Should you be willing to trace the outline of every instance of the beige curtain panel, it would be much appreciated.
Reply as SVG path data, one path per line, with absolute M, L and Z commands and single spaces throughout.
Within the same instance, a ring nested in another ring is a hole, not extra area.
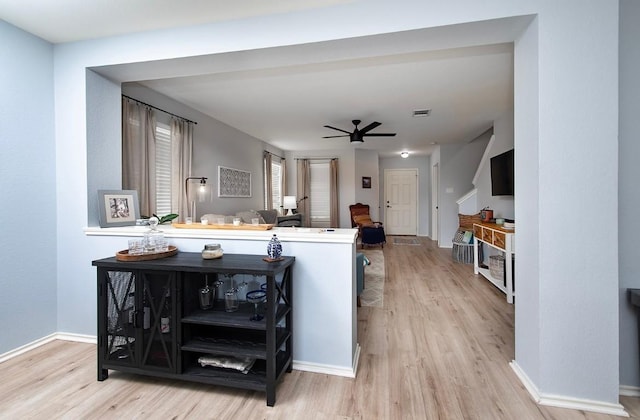
M 179 214 L 181 220 L 184 222 L 185 216 L 189 214 L 189 204 L 186 195 L 184 180 L 191 175 L 193 138 L 193 123 L 177 118 L 172 118 L 171 123 L 171 147 L 172 151 L 171 174 L 171 208 L 173 213 Z
M 156 194 L 155 176 L 149 176 L 155 173 L 155 129 L 156 123 L 154 109 L 123 97 L 122 102 L 122 188 L 126 190 L 136 190 L 138 194 L 140 214 L 144 216 L 151 216 L 155 210 Z

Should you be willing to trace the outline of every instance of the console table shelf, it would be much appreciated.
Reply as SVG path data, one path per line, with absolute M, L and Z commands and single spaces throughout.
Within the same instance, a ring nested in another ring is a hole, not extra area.
M 248 389 L 265 392 L 267 405 L 274 406 L 276 384 L 283 374 L 291 371 L 293 359 L 292 308 L 292 267 L 295 257 L 286 257 L 281 261 L 270 264 L 257 255 L 225 254 L 221 259 L 203 260 L 200 253 L 180 253 L 164 259 L 147 261 L 119 261 L 114 257 L 93 261 L 92 265 L 97 266 L 98 294 L 98 381 L 108 379 L 108 369 L 133 373 Z M 236 312 L 225 312 L 223 302 L 218 301 L 212 309 L 200 310 L 198 295 L 207 280 L 212 284 L 223 274 L 245 274 L 263 277 L 266 283 L 266 302 L 259 305 L 264 308 L 264 318 L 259 321 L 250 321 L 255 305 L 244 302 Z M 253 365 L 247 374 L 235 370 L 201 365 L 198 359 L 203 356 L 228 356 L 256 359 Z
M 512 259 L 515 254 L 515 231 L 512 229 L 506 229 L 500 225 L 493 223 L 481 223 L 473 225 L 474 235 L 474 274 L 479 274 L 484 277 L 505 294 L 508 303 L 513 303 L 515 296 L 514 286 L 513 265 Z M 491 273 L 489 269 L 481 267 L 482 261 L 479 260 L 479 246 L 483 243 L 505 254 L 504 278 L 495 278 Z

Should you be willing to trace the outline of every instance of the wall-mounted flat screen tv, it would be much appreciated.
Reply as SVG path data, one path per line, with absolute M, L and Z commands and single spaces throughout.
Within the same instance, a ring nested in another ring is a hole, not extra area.
M 510 196 L 514 195 L 514 148 L 508 151 L 491 158 L 490 162 L 491 170 L 491 180 L 492 196 Z

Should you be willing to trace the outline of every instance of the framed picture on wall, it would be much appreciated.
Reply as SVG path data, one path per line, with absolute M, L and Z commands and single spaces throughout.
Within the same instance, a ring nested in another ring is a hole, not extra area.
M 139 204 L 137 191 L 133 190 L 98 190 L 99 208 L 99 219 L 100 227 L 104 228 L 109 227 L 128 226 L 135 225 L 136 219 L 140 218 L 139 211 Z
M 218 197 L 251 197 L 251 172 L 220 166 L 218 166 Z
M 369 189 L 371 188 L 371 177 L 362 177 L 362 188 Z

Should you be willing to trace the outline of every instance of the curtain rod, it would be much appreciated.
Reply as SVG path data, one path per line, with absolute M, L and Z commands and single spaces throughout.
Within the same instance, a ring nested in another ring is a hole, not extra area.
M 127 95 L 122 94 L 123 97 L 127 98 L 136 102 L 152 108 L 170 115 L 183 120 L 184 121 L 195 124 L 197 125 L 198 123 L 194 121 L 188 119 L 162 109 L 150 104 L 144 102 L 134 98 Z
M 298 157 L 294 159 L 297 160 L 337 160 L 340 158 L 336 157 L 307 157 L 309 158 L 302 157 Z
M 271 155 L 281 159 L 285 159 L 284 157 L 280 156 L 266 150 L 264 150 L 264 153 L 267 153 Z

